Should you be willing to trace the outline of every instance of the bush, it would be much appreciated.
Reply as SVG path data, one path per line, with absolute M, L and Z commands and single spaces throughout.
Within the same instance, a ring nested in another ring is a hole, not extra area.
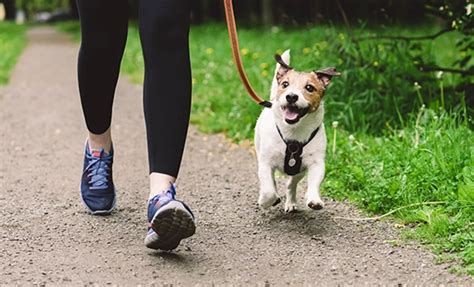
M 52 12 L 58 9 L 65 9 L 69 7 L 69 0 L 16 0 L 17 8 L 25 10 L 28 15 L 32 15 L 39 12 Z

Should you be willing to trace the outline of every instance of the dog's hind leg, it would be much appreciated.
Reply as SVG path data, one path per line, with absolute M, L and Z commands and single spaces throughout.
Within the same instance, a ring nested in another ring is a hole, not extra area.
M 297 189 L 297 185 L 304 176 L 304 173 L 301 173 L 294 176 L 290 176 L 286 186 L 286 197 L 285 208 L 285 212 L 292 212 L 296 211 L 297 207 L 296 193 Z
M 268 208 L 277 205 L 282 200 L 278 196 L 276 190 L 274 175 L 274 169 L 270 165 L 262 163 L 264 164 L 259 164 L 258 171 L 258 175 L 260 183 L 260 194 L 259 198 L 258 203 L 262 208 Z
M 325 166 L 324 162 L 320 162 L 313 165 L 309 167 L 308 174 L 308 189 L 306 195 L 306 203 L 308 207 L 314 210 L 319 210 L 324 208 L 324 204 L 320 197 L 320 186 L 324 178 L 325 170 Z

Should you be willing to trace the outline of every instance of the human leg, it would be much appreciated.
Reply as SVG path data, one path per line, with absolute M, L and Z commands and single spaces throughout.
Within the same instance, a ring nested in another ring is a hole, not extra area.
M 140 0 L 140 32 L 145 63 L 144 102 L 145 119 L 146 123 L 149 160 L 150 180 L 150 198 L 168 188 L 175 180 L 178 174 L 185 143 L 189 120 L 191 101 L 191 76 L 188 39 L 190 16 L 190 0 Z
M 81 198 L 87 211 L 93 214 L 108 214 L 115 208 L 115 189 L 112 177 L 113 151 L 110 127 L 114 94 L 127 35 L 128 15 L 128 5 L 127 0 L 77 0 L 77 5 L 80 17 L 82 41 L 78 59 L 78 78 L 81 101 L 85 119 L 89 134 L 86 144 L 83 171 L 81 182 Z

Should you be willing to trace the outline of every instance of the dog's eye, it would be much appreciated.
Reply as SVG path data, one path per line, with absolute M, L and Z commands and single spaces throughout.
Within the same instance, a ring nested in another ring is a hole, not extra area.
M 289 86 L 289 82 L 288 81 L 284 81 L 282 84 L 283 88 L 287 88 Z
M 314 92 L 315 88 L 311 85 L 306 85 L 305 89 L 309 92 L 311 93 Z

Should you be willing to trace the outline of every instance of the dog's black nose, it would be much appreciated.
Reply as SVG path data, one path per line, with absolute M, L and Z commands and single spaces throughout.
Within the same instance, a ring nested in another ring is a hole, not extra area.
M 292 94 L 288 94 L 286 97 L 288 103 L 295 103 L 298 99 L 298 95 Z

